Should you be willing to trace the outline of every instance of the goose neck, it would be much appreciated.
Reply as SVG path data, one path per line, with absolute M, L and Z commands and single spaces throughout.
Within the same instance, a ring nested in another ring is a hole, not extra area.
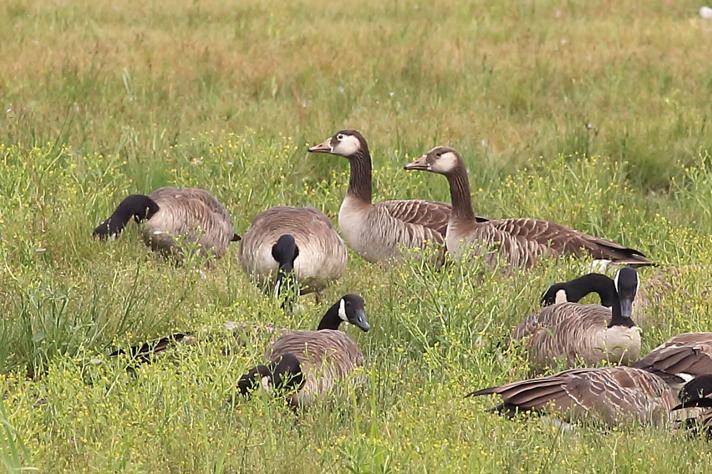
M 348 194 L 357 198 L 360 200 L 369 204 L 372 202 L 372 162 L 370 154 L 366 151 L 360 150 L 353 155 L 349 157 L 350 169 L 350 177 L 349 181 Z
M 472 205 L 469 183 L 466 171 L 463 166 L 446 176 L 449 183 L 453 212 L 453 218 L 461 221 L 465 221 L 475 223 L 475 217 Z
M 317 330 L 337 330 L 343 320 L 339 315 L 339 306 L 340 302 L 337 302 L 328 309 L 322 318 L 318 326 Z

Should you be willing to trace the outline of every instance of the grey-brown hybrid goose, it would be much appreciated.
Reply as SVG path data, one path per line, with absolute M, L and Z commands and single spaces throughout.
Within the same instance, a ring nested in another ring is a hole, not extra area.
M 478 396 L 496 394 L 502 397 L 503 402 L 494 409 L 509 416 L 519 411 L 554 412 L 570 420 L 596 420 L 610 426 L 633 423 L 660 425 L 666 425 L 672 420 L 671 411 L 689 396 L 688 385 L 679 393 L 658 376 L 645 370 L 629 367 L 594 368 L 572 369 L 550 376 L 520 381 L 475 391 L 467 396 Z M 712 381 L 701 379 L 703 395 L 712 393 Z M 695 393 L 699 396 L 700 387 L 696 387 Z
M 529 317 L 512 331 L 512 339 L 526 339 L 527 355 L 535 369 L 555 366 L 559 361 L 563 361 L 567 367 L 573 367 L 582 360 L 585 365 L 596 365 L 604 361 L 627 365 L 637 360 L 640 353 L 640 331 L 631 318 L 632 308 L 638 285 L 638 274 L 633 268 L 625 267 L 616 272 L 615 281 L 602 275 L 599 291 L 603 300 L 611 302 L 611 309 L 596 304 L 560 303 L 545 307 L 538 313 Z
M 493 220 L 485 222 L 477 222 L 474 216 L 471 199 L 467 172 L 463 161 L 454 149 L 446 147 L 435 147 L 415 161 L 404 166 L 406 170 L 422 170 L 444 175 L 448 179 L 453 207 L 447 229 L 446 242 L 448 253 L 460 258 L 468 247 L 478 254 L 486 254 L 489 262 L 494 264 L 499 256 L 511 267 L 532 267 L 541 256 L 554 255 L 588 255 L 597 260 L 605 260 L 620 264 L 647 265 L 652 264 L 641 252 L 604 239 L 594 237 L 561 225 L 545 221 L 525 218 Z
M 245 271 L 263 282 L 276 278 L 275 294 L 279 293 L 283 286 L 283 277 L 293 272 L 302 294 L 321 290 L 343 274 L 347 263 L 347 250 L 342 240 L 333 227 L 329 218 L 320 211 L 313 208 L 280 207 L 271 208 L 257 215 L 248 230 L 244 233 L 240 247 L 240 263 Z
M 340 208 L 338 220 L 341 231 L 350 247 L 357 253 L 370 262 L 377 262 L 399 256 L 399 247 L 414 248 L 424 247 L 428 242 L 439 244 L 443 242 L 450 215 L 451 207 L 445 203 L 422 200 L 391 200 L 374 204 L 372 200 L 372 161 L 367 142 L 360 132 L 353 130 L 341 130 L 320 144 L 311 147 L 307 150 L 312 153 L 325 153 L 345 157 L 350 163 L 350 176 L 348 190 Z M 478 217 L 479 222 L 487 220 Z
M 293 364 L 289 365 L 295 370 L 280 373 L 280 377 L 288 376 L 304 379 L 297 392 L 290 395 L 288 399 L 291 406 L 305 406 L 330 391 L 339 381 L 348 378 L 354 370 L 363 365 L 364 360 L 362 352 L 350 337 L 337 329 L 343 321 L 354 325 L 363 331 L 369 330 L 363 297 L 353 294 L 347 294 L 331 306 L 321 320 L 316 331 L 293 330 L 280 332 L 280 336 L 268 347 L 265 357 L 270 363 L 266 366 L 257 366 L 242 376 L 238 382 L 238 387 L 241 393 L 247 393 L 258 386 L 271 387 L 274 383 L 269 374 L 271 368 L 269 364 L 275 369 L 284 356 L 294 357 L 299 363 L 298 372 Z M 360 378 L 355 378 L 354 383 L 359 384 L 364 381 Z
M 210 253 L 220 258 L 225 252 L 230 242 L 241 239 L 234 231 L 228 211 L 218 200 L 205 190 L 194 188 L 184 188 L 162 187 L 147 195 L 131 195 L 124 199 L 109 218 L 97 226 L 92 235 L 103 239 L 118 236 L 132 217 L 138 223 L 143 222 L 142 231 L 144 242 L 153 249 L 168 254 L 181 254 L 181 244 L 188 243 L 197 244 L 203 254 Z

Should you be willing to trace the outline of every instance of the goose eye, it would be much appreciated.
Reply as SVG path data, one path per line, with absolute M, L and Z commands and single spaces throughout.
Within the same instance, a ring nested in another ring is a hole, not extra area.
M 343 140 L 344 136 L 343 134 L 339 134 L 335 137 L 340 141 Z

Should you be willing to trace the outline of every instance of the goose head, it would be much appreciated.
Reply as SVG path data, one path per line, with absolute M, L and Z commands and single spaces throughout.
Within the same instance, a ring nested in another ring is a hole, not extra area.
M 297 357 L 290 353 L 286 353 L 277 360 L 273 361 L 266 365 L 259 365 L 251 369 L 238 380 L 238 389 L 242 395 L 248 395 L 254 390 L 260 388 L 268 392 L 276 391 L 285 392 L 289 392 L 299 390 L 305 382 L 300 363 Z
M 127 224 L 132 218 L 137 224 L 146 219 L 150 219 L 158 212 L 160 208 L 157 203 L 147 196 L 143 195 L 130 195 L 122 201 L 111 216 L 95 228 L 92 235 L 100 239 L 105 239 L 119 235 Z
M 359 154 L 369 154 L 367 142 L 363 136 L 358 130 L 346 129 L 337 132 L 331 137 L 319 144 L 309 147 L 308 150 L 311 153 L 323 153 L 337 155 L 349 158 Z
M 708 374 L 696 377 L 685 384 L 677 395 L 682 403 L 672 410 L 691 407 L 712 407 L 712 378 L 712 374 Z
M 360 295 L 354 294 L 346 294 L 329 308 L 322 319 L 317 330 L 327 329 L 336 330 L 343 321 L 352 324 L 367 333 L 370 328 L 365 310 L 365 301 Z
M 639 285 L 639 281 L 637 272 L 635 269 L 628 267 L 624 267 L 617 272 L 614 278 L 614 283 L 620 304 L 621 316 L 625 318 L 631 318 L 632 314 L 633 302 L 637 293 Z
M 271 251 L 273 259 L 277 262 L 279 266 L 277 276 L 274 285 L 274 297 L 279 299 L 285 288 L 292 288 L 298 296 L 299 291 L 293 273 L 295 261 L 299 254 L 299 248 L 296 244 L 295 238 L 290 234 L 284 234 L 279 237 L 277 241 L 272 247 Z M 285 300 L 283 306 L 287 306 L 291 307 L 292 302 Z
M 447 176 L 463 168 L 464 166 L 462 159 L 456 151 L 449 147 L 441 146 L 437 146 L 426 153 L 416 160 L 403 166 L 405 170 L 427 171 Z

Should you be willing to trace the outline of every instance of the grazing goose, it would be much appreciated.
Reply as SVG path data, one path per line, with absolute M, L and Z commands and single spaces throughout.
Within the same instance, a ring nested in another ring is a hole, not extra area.
M 347 259 L 347 250 L 342 240 L 333 227 L 328 217 L 319 210 L 312 208 L 273 207 L 257 215 L 242 239 L 240 247 L 240 263 L 245 271 L 263 282 L 269 279 L 276 278 L 274 295 L 278 295 L 283 286 L 284 277 L 293 272 L 301 289 L 301 293 L 319 291 L 342 275 L 346 267 Z
M 147 195 L 131 195 L 124 199 L 109 218 L 97 226 L 92 235 L 103 239 L 118 236 L 132 217 L 138 223 L 144 221 L 142 231 L 144 242 L 154 250 L 176 255 L 181 253 L 180 245 L 182 241 L 198 244 L 202 254 L 211 253 L 220 258 L 227 249 L 229 243 L 240 239 L 233 229 L 228 211 L 207 191 L 196 188 L 184 188 L 162 187 Z
M 531 316 L 514 329 L 512 335 L 513 339 L 529 338 L 526 342 L 529 360 L 535 368 L 541 368 L 554 365 L 559 360 L 563 359 L 568 367 L 573 367 L 581 359 L 587 365 L 595 365 L 605 360 L 626 365 L 636 360 L 640 353 L 640 330 L 635 325 L 631 318 L 632 307 L 638 284 L 637 272 L 633 268 L 626 267 L 619 270 L 614 280 L 608 279 L 607 285 L 601 286 L 602 300 L 612 301 L 611 310 L 600 305 L 569 303 L 560 303 L 545 307 L 537 314 Z
M 290 353 L 287 353 L 270 362 L 266 365 L 259 365 L 251 369 L 238 380 L 238 388 L 241 395 L 249 395 L 252 391 L 258 387 L 258 381 L 261 388 L 269 392 L 273 390 L 288 394 L 302 389 L 304 385 L 304 375 L 301 369 L 301 365 L 297 357 Z M 288 397 L 288 402 L 293 407 L 294 397 Z
M 679 388 L 683 383 L 701 375 L 712 374 L 712 332 L 693 332 L 676 335 L 653 350 L 631 366 L 649 371 L 661 377 L 673 386 Z
M 566 282 L 559 282 L 550 286 L 541 298 L 541 302 L 543 306 L 547 306 L 563 302 L 577 303 L 586 296 L 591 293 L 597 293 L 600 299 L 600 305 L 610 308 L 613 306 L 615 293 L 610 291 L 610 284 L 611 280 L 608 276 L 598 273 L 590 273 Z M 645 310 L 648 304 L 648 300 L 645 293 L 639 285 L 633 302 L 632 313 L 632 318 L 638 327 L 645 330 L 647 321 Z
M 641 252 L 604 239 L 594 237 L 561 225 L 545 221 L 524 218 L 495 220 L 484 222 L 477 222 L 473 212 L 467 173 L 462 159 L 455 150 L 445 147 L 436 147 L 411 163 L 405 165 L 405 170 L 422 170 L 444 175 L 448 178 L 453 208 L 447 227 L 446 244 L 448 252 L 459 258 L 470 245 L 478 253 L 488 253 L 488 262 L 493 265 L 499 255 L 512 267 L 526 268 L 533 266 L 540 257 L 550 255 L 581 255 L 586 254 L 598 260 L 608 260 L 615 263 L 637 265 L 651 265 Z M 491 246 L 495 248 L 494 252 L 490 253 Z
M 299 364 L 299 371 L 303 377 L 303 383 L 297 393 L 290 395 L 289 400 L 291 406 L 306 406 L 332 389 L 338 381 L 346 378 L 357 368 L 363 366 L 363 354 L 351 338 L 337 329 L 342 322 L 349 322 L 365 332 L 370 329 L 366 317 L 364 299 L 358 295 L 348 294 L 331 306 L 321 320 L 316 331 L 305 331 L 301 330 L 285 331 L 270 345 L 264 357 L 274 366 L 279 364 L 280 358 L 290 355 L 295 357 Z M 263 378 L 266 371 L 257 366 L 241 377 L 238 386 L 242 392 L 244 387 L 250 388 L 258 386 L 252 382 L 258 374 Z M 296 370 L 291 370 L 290 375 L 297 375 Z M 357 380 L 357 384 L 363 381 Z
M 475 391 L 467 395 L 468 397 L 495 394 L 501 395 L 503 402 L 494 409 L 503 414 L 510 416 L 519 411 L 545 412 L 550 410 L 568 416 L 570 420 L 591 419 L 600 421 L 609 426 L 613 426 L 627 423 L 643 423 L 663 426 L 671 421 L 671 410 L 677 407 L 681 400 L 676 391 L 658 376 L 647 371 L 630 367 L 592 368 L 572 369 L 550 376 L 520 381 Z M 708 380 L 707 390 L 712 389 Z
M 353 130 L 342 130 L 320 144 L 307 148 L 310 153 L 324 153 L 342 156 L 348 159 L 350 166 L 350 176 L 348 190 L 340 208 L 338 220 L 340 229 L 350 247 L 365 259 L 371 262 L 383 261 L 398 256 L 400 247 L 415 248 L 422 248 L 429 242 L 438 244 L 442 243 L 445 236 L 451 207 L 444 203 L 421 200 L 393 200 L 372 204 L 372 162 L 367 142 L 360 132 Z M 480 221 L 487 221 L 483 218 L 476 218 Z

